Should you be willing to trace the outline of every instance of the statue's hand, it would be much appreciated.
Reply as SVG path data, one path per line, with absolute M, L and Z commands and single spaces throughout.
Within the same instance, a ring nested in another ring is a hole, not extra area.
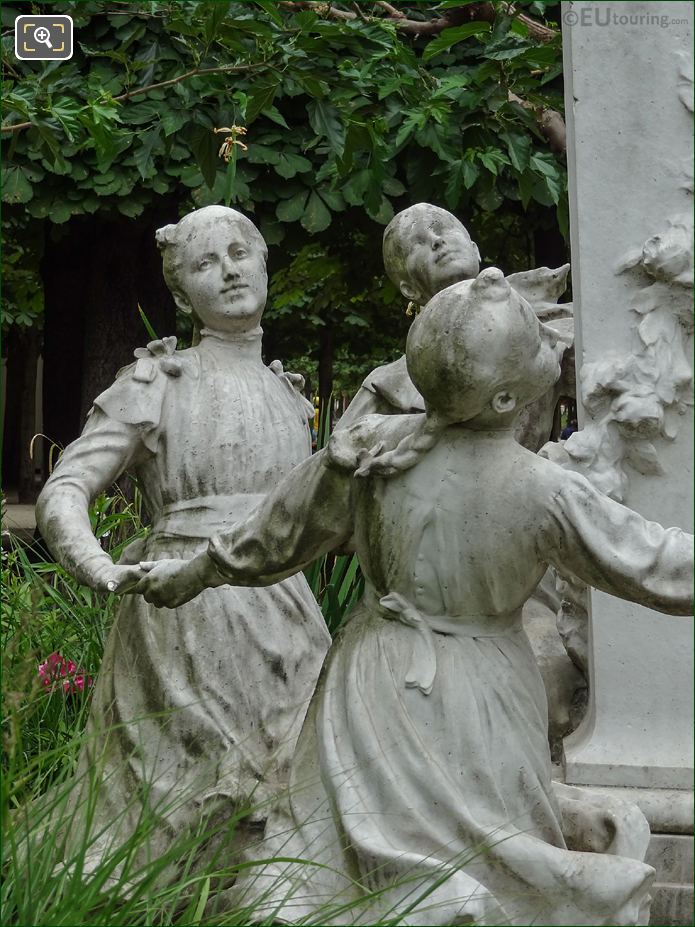
M 145 574 L 139 565 L 126 565 L 112 564 L 97 575 L 93 586 L 99 591 L 120 594 L 125 594 L 132 591 Z
M 143 596 L 147 602 L 157 607 L 174 608 L 191 600 L 207 587 L 194 561 L 171 559 L 151 562 L 142 562 L 139 567 L 143 575 L 133 591 Z

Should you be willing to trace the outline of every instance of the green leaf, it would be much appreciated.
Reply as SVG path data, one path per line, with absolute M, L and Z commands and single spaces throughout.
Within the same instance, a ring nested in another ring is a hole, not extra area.
M 50 152 L 54 159 L 60 155 L 60 142 L 55 132 L 54 128 L 41 119 L 37 119 L 34 124 L 34 127 Z
M 227 0 L 215 0 L 215 2 L 211 2 L 200 4 L 204 19 L 204 26 L 205 38 L 209 44 L 216 37 L 218 30 L 228 13 L 230 4 Z
M 280 154 L 278 162 L 275 166 L 275 172 L 285 179 L 290 179 L 298 173 L 306 172 L 312 170 L 312 165 L 310 161 L 302 156 L 290 151 L 285 151 Z
M 345 142 L 345 130 L 335 106 L 323 100 L 312 100 L 307 107 L 309 122 L 316 135 L 322 138 L 326 138 L 333 152 L 339 156 L 343 153 Z
M 384 225 L 388 224 L 394 216 L 394 212 L 393 207 L 389 200 L 384 196 L 382 196 L 377 210 L 372 209 L 369 203 L 365 203 L 365 209 L 367 213 L 374 221 Z
M 12 165 L 7 168 L 3 167 L 2 172 L 2 201 L 9 203 L 27 203 L 33 198 L 33 191 L 32 186 L 21 167 Z
M 254 0 L 257 6 L 264 10 L 277 26 L 282 26 L 282 18 L 277 7 L 276 0 Z
M 211 129 L 198 124 L 190 127 L 185 135 L 207 187 L 213 188 L 219 160 L 218 154 L 219 144 L 217 138 Z
M 302 226 L 309 232 L 313 234 L 324 230 L 330 225 L 332 217 L 330 211 L 326 206 L 321 198 L 316 192 L 312 191 L 309 197 L 305 211 L 301 219 Z
M 144 204 L 131 200 L 127 200 L 119 200 L 117 204 L 119 211 L 124 215 L 130 218 L 134 218 L 142 214 L 144 208 Z
M 135 57 L 135 61 L 147 66 L 139 71 L 138 78 L 140 86 L 147 86 L 152 82 L 157 60 L 160 50 L 160 46 L 159 42 L 156 38 L 147 48 L 140 52 Z
M 188 115 L 185 111 L 169 109 L 161 109 L 160 103 L 160 119 L 165 138 L 179 131 L 188 120 Z
M 254 144 L 250 142 L 247 158 L 250 163 L 270 164 L 275 165 L 279 163 L 280 158 L 280 154 L 277 149 L 269 145 L 259 144 Z
M 438 54 L 449 49 L 453 45 L 471 36 L 489 32 L 492 29 L 490 23 L 477 21 L 446 29 L 438 36 L 427 44 L 422 55 L 424 61 L 428 61 Z
M 224 190 L 223 196 L 224 204 L 229 208 L 234 196 L 234 184 L 236 176 L 237 160 L 237 154 L 238 150 L 235 145 L 232 150 L 231 155 L 226 168 Z
M 247 125 L 251 123 L 261 114 L 271 107 L 278 87 L 278 81 L 273 81 L 268 83 L 256 85 L 248 100 L 246 108 L 246 119 Z
M 299 192 L 288 199 L 279 202 L 276 208 L 276 214 L 279 219 L 284 222 L 293 222 L 298 220 L 304 215 L 308 195 L 308 191 L 304 189 Z
M 405 187 L 396 177 L 387 177 L 383 179 L 382 187 L 385 193 L 390 196 L 402 196 L 406 191 Z
M 120 114 L 117 110 L 117 104 L 112 103 L 91 102 L 90 108 L 94 122 L 98 124 L 113 122 L 122 122 Z
M 530 158 L 530 166 L 535 170 L 547 177 L 557 179 L 559 175 L 558 165 L 552 155 L 541 153 L 534 153 Z
M 499 149 L 489 149 L 477 153 L 477 158 L 487 169 L 491 173 L 495 176 L 498 175 L 500 167 L 505 164 L 509 163 L 507 157 Z
M 524 209 L 527 209 L 533 196 L 533 188 L 538 178 L 534 174 L 527 170 L 518 178 L 518 182 L 520 198 Z
M 121 183 L 121 178 L 116 176 L 107 174 L 102 176 L 100 184 L 95 182 L 94 192 L 99 196 L 108 196 L 115 193 L 120 189 Z M 111 179 L 106 180 L 107 176 Z
M 365 168 L 356 172 L 347 182 L 342 188 L 342 192 L 345 199 L 350 205 L 359 206 L 363 203 L 365 194 L 368 188 L 371 178 L 371 172 Z
M 530 137 L 519 132 L 509 130 L 500 134 L 500 138 L 506 142 L 510 160 L 513 167 L 519 171 L 523 171 L 528 167 L 531 151 L 531 141 Z
M 51 108 L 51 113 L 60 123 L 70 141 L 76 141 L 81 133 L 82 125 L 78 117 L 82 108 L 81 105 L 74 100 L 67 97 L 60 97 L 53 104 Z
M 484 55 L 487 59 L 494 60 L 507 60 L 516 58 L 524 54 L 527 50 L 527 46 L 523 45 L 515 47 L 491 51 L 485 51 Z
M 461 161 L 452 165 L 449 174 L 449 178 L 445 190 L 445 199 L 450 209 L 456 209 L 459 203 L 463 186 L 463 167 L 466 162 Z
M 51 207 L 49 214 L 50 220 L 55 224 L 62 224 L 68 221 L 72 215 L 72 210 L 69 204 L 65 202 L 56 202 Z
M 564 189 L 559 177 L 546 176 L 538 178 L 533 187 L 533 197 L 537 202 L 547 206 L 557 205 L 564 192 Z
M 562 195 L 559 200 L 556 211 L 559 228 L 565 240 L 569 241 L 569 211 L 568 196 Z
M 344 323 L 354 326 L 359 327 L 369 327 L 369 322 L 362 316 L 358 315 L 354 313 L 350 313 L 343 317 Z
M 146 100 L 128 106 L 124 113 L 124 121 L 133 125 L 140 125 L 152 122 L 160 117 L 162 107 L 160 102 L 152 100 Z
M 260 223 L 260 230 L 263 237 L 268 245 L 277 245 L 282 241 L 285 235 L 285 230 L 282 223 L 273 221 L 264 217 Z
M 155 175 L 157 173 L 157 169 L 154 163 L 153 151 L 160 141 L 160 130 L 158 126 L 146 132 L 140 137 L 140 144 L 136 149 L 134 153 L 134 161 L 139 173 L 143 180 Z
M 263 116 L 267 118 L 286 129 L 290 129 L 285 119 L 279 110 L 275 106 L 271 106 L 263 110 Z
M 479 176 L 479 167 L 471 161 L 466 158 L 463 163 L 463 184 L 466 189 L 472 188 L 475 184 Z
M 424 113 L 420 112 L 415 112 L 407 115 L 400 126 L 396 136 L 394 144 L 396 149 L 399 149 L 408 138 L 418 129 L 422 129 L 425 125 L 426 117 Z
M 151 324 L 146 314 L 139 303 L 137 303 L 138 312 L 149 337 L 153 340 L 158 340 L 158 336 Z
M 341 192 L 321 187 L 320 190 L 320 195 L 330 209 L 335 212 L 344 210 L 346 207 L 346 202 Z

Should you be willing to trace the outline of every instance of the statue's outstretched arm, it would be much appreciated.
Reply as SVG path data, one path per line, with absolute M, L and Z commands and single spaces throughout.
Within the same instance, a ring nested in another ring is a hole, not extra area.
M 229 532 L 213 537 L 206 555 L 212 560 L 222 581 L 235 585 L 270 585 L 298 572 L 318 557 L 338 547 L 350 538 L 353 528 L 352 498 L 353 480 L 351 472 L 332 467 L 326 451 L 322 451 L 297 466 L 247 519 L 237 525 Z
M 105 589 L 117 568 L 92 533 L 88 509 L 94 498 L 113 483 L 129 465 L 141 447 L 138 427 L 113 420 L 98 409 L 94 409 L 80 437 L 66 448 L 59 463 L 40 494 L 36 507 L 37 526 L 56 559 L 66 570 L 85 585 Z
M 551 525 L 545 534 L 542 556 L 562 573 L 568 570 L 585 583 L 603 591 L 668 614 L 691 615 L 693 607 L 693 536 L 675 527 L 667 528 L 650 521 L 598 491 L 580 474 L 564 471 L 562 486 L 554 496 L 549 514 Z

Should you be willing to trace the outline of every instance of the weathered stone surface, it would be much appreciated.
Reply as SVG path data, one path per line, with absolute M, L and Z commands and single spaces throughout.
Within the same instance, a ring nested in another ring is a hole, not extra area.
M 402 924 L 574 924 L 645 924 L 653 869 L 642 862 L 650 838 L 647 821 L 635 805 L 551 781 L 544 685 L 521 623 L 521 608 L 550 564 L 614 594 L 682 615 L 693 606 L 692 536 L 655 525 L 597 491 L 587 480 L 518 445 L 512 432 L 519 409 L 543 393 L 557 378 L 562 346 L 498 270 L 490 267 L 473 280 L 455 284 L 435 296 L 413 322 L 407 345 L 407 369 L 428 407 L 425 415 L 370 415 L 335 433 L 326 449 L 295 469 L 248 519 L 212 540 L 208 552 L 192 560 L 157 563 L 141 585 L 146 597 L 158 605 L 179 605 L 208 585 L 272 583 L 353 537 L 365 577 L 365 592 L 330 651 L 298 743 L 287 797 L 268 822 L 263 858 L 273 860 L 235 885 L 234 896 L 281 921 L 321 917 L 322 923 L 371 923 L 400 909 Z M 297 866 L 286 859 L 316 862 Z
M 86 846 L 85 869 L 92 870 L 149 821 L 153 832 L 136 843 L 135 867 L 162 855 L 175 840 L 195 831 L 204 817 L 220 827 L 242 808 L 251 808 L 249 833 L 257 832 L 274 797 L 284 788 L 294 744 L 329 641 L 322 615 L 302 575 L 267 589 L 210 589 L 191 605 L 163 614 L 132 590 L 145 573 L 139 562 L 174 556 L 190 557 L 204 548 L 211 533 L 249 513 L 277 481 L 311 453 L 307 418 L 314 411 L 279 365 L 268 368 L 262 363 L 260 321 L 266 298 L 265 242 L 251 222 L 235 210 L 208 206 L 159 231 L 165 276 L 180 309 L 194 313 L 204 326 L 199 346 L 177 352 L 175 338 L 158 339 L 135 351 L 136 361 L 98 398 L 81 437 L 68 447 L 37 502 L 37 520 L 57 560 L 83 582 L 98 589 L 127 591 L 105 648 L 73 796 L 77 804 L 94 776 L 93 808 L 80 805 L 67 835 L 66 857 Z M 87 504 L 126 468 L 134 472 L 153 525 L 146 536 L 127 548 L 120 564 L 114 564 L 91 533 Z
M 573 468 L 583 470 L 596 484 L 648 518 L 692 530 L 693 496 L 693 415 L 684 401 L 691 387 L 692 319 L 688 282 L 692 281 L 692 103 L 689 97 L 693 7 L 682 3 L 615 2 L 604 6 L 581 2 L 563 4 L 573 278 L 581 429 L 565 445 Z M 591 703 L 584 725 L 566 741 L 566 780 L 577 783 L 669 789 L 693 788 L 693 624 L 656 616 L 645 607 L 616 601 L 595 590 L 591 594 L 590 675 Z

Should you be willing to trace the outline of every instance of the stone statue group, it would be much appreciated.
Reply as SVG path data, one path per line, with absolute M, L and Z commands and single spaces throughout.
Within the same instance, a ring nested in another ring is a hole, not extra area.
M 536 452 L 549 435 L 554 408 L 571 366 L 572 322 L 567 306 L 558 305 L 569 267 L 506 276 L 495 267 L 480 271 L 478 249 L 454 215 L 422 203 L 395 216 L 384 234 L 385 269 L 407 299 L 418 306 L 403 358 L 370 374 L 325 448 L 312 456 L 308 424 L 314 408 L 302 397 L 300 378 L 261 361 L 261 319 L 267 295 L 266 245 L 252 221 L 232 209 L 210 205 L 157 232 L 164 275 L 178 307 L 194 315 L 202 331 L 199 345 L 177 352 L 174 339 L 154 340 L 95 401 L 82 435 L 67 448 L 38 500 L 38 525 L 58 560 L 86 585 L 123 594 L 120 611 L 108 639 L 71 800 L 75 814 L 63 848 L 66 865 L 85 843 L 87 872 L 131 837 L 146 814 L 154 822 L 141 846 L 142 862 L 165 855 L 178 837 L 209 824 L 211 845 L 225 840 L 230 875 L 211 904 L 252 911 L 249 922 L 338 924 L 647 924 L 653 869 L 643 862 L 650 830 L 634 806 L 554 781 L 551 776 L 545 690 L 519 614 L 549 565 L 602 590 L 670 614 L 688 614 L 692 607 L 692 536 L 651 523 Z M 114 564 L 90 532 L 89 502 L 127 470 L 135 475 L 151 518 L 151 529 Z M 358 552 L 365 592 L 333 643 L 301 570 L 320 555 L 347 546 Z M 179 876 L 175 856 L 162 879 Z

